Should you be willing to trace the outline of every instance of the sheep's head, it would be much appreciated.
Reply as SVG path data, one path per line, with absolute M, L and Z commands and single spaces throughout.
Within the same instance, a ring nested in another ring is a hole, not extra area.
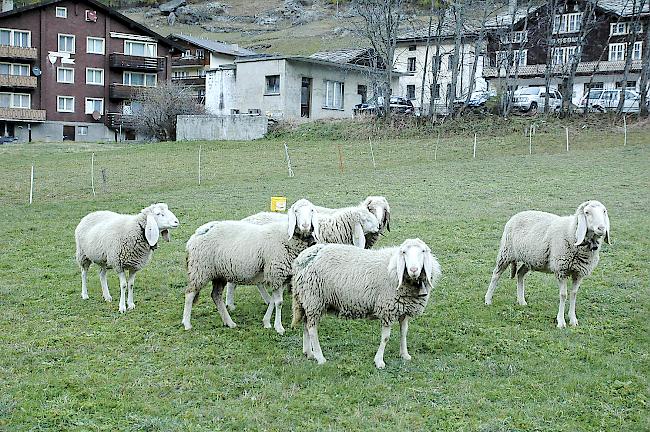
M 408 239 L 403 242 L 392 256 L 388 268 L 389 272 L 394 273 L 397 279 L 396 290 L 401 286 L 404 279 L 408 279 L 412 281 L 421 281 L 420 295 L 427 295 L 432 288 L 435 281 L 441 274 L 440 266 L 436 258 L 432 255 L 429 247 L 420 238 Z
M 610 244 L 610 225 L 607 210 L 603 204 L 598 201 L 592 200 L 581 204 L 576 211 L 577 224 L 576 229 L 576 239 L 575 246 L 585 245 L 589 245 L 591 250 L 597 250 L 600 246 L 603 237 L 607 244 Z
M 289 222 L 288 227 L 288 235 L 291 239 L 296 233 L 304 238 L 311 236 L 317 239 L 318 233 L 318 217 L 317 212 L 313 204 L 306 199 L 300 199 L 293 204 L 289 209 L 287 213 Z
M 179 226 L 179 222 L 177 218 L 169 209 L 166 203 L 156 203 L 142 210 L 141 213 L 147 214 L 147 220 L 145 230 L 145 236 L 150 245 L 153 246 L 157 243 L 157 241 L 160 234 L 166 241 L 170 241 L 169 229 L 175 228 Z
M 384 229 L 390 231 L 390 207 L 385 197 L 381 196 L 369 196 L 363 201 L 362 205 L 366 207 L 371 213 L 373 213 L 379 222 L 379 232 L 383 232 Z
M 357 214 L 357 220 L 355 223 L 353 235 L 353 244 L 358 247 L 362 248 L 362 249 L 366 247 L 366 234 L 373 234 L 378 232 L 380 228 L 378 218 L 372 213 L 364 208 L 355 208 L 354 212 Z

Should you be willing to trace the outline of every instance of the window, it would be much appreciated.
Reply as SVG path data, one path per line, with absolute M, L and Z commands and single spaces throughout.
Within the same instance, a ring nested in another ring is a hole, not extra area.
M 0 29 L 0 45 L 9 46 L 27 47 L 31 47 L 31 33 L 28 31 L 17 30 L 11 29 Z
M 632 55 L 632 59 L 635 60 L 641 60 L 642 58 L 642 52 L 643 42 L 639 41 L 634 43 L 634 45 Z
M 408 48 L 409 51 L 416 51 L 416 45 L 409 45 Z
M 103 38 L 91 37 L 87 37 L 87 53 L 92 54 L 96 54 L 105 55 L 105 41 Z
M 436 73 L 439 71 L 441 63 L 441 56 L 434 56 L 436 55 L 432 56 L 432 72 Z
M 624 35 L 630 33 L 635 24 L 631 22 L 620 22 L 616 23 L 610 23 L 610 35 Z M 643 33 L 643 24 L 637 22 L 638 28 L 638 33 Z
M 0 63 L 0 75 L 8 75 L 29 76 L 30 74 L 29 65 L 21 64 L 4 63 Z
M 155 87 L 157 80 L 157 75 L 153 73 L 129 72 L 124 72 L 123 79 L 123 85 L 136 86 Z
M 434 89 L 434 93 L 433 95 L 434 99 L 440 99 L 440 92 L 441 86 L 440 84 L 436 84 Z
M 67 18 L 67 8 L 65 7 L 56 7 L 56 17 L 59 18 Z
M 58 37 L 58 52 L 75 53 L 75 35 L 59 34 Z
M 636 89 L 636 81 L 627 81 L 625 87 L 628 89 Z M 616 88 L 621 88 L 623 83 L 622 81 L 618 81 L 617 83 L 616 81 Z
M 500 39 L 502 43 L 518 43 L 527 42 L 528 38 L 528 32 L 527 30 L 525 31 L 515 31 L 509 34 L 502 35 Z
M 580 56 L 579 52 L 576 52 L 576 47 L 561 47 L 553 49 L 553 65 L 559 65 L 568 64 L 574 61 L 580 61 Z
M 136 41 L 132 41 L 126 40 L 124 43 L 124 54 L 128 55 L 150 57 L 155 57 L 157 54 L 157 47 L 156 43 L 152 43 Z
M 343 109 L 343 105 L 344 83 L 335 81 L 325 80 L 325 94 L 324 107 L 334 109 Z
M 64 112 L 73 113 L 74 111 L 74 102 L 75 98 L 71 96 L 57 96 L 57 111 L 60 112 Z
M 101 98 L 86 98 L 85 101 L 85 114 L 93 114 L 93 112 L 97 111 L 101 115 L 103 115 L 103 108 L 104 100 Z
M 187 57 L 185 58 L 191 57 L 191 51 L 190 49 L 186 49 L 182 55 L 182 57 Z
M 83 136 L 87 136 L 88 134 L 88 126 L 78 126 L 77 129 L 77 135 Z
M 271 75 L 265 77 L 266 85 L 265 94 L 279 94 L 280 92 L 280 75 Z
M 74 83 L 74 68 L 57 67 L 57 82 L 62 83 Z
M 452 53 L 448 55 L 447 56 L 447 67 L 448 71 L 452 71 L 453 69 L 453 58 L 454 54 Z
M 13 108 L 30 109 L 31 97 L 29 94 L 11 93 L 0 93 L 0 108 Z
M 526 66 L 527 64 L 527 49 L 523 49 L 525 50 L 520 50 L 514 51 L 514 59 L 515 63 L 519 66 Z
M 407 85 L 406 87 L 407 99 L 412 100 L 416 99 L 415 98 L 415 85 Z
M 554 26 L 553 33 L 574 33 L 580 31 L 581 27 L 582 13 L 578 12 L 579 13 L 573 13 L 560 15 L 556 15 L 554 19 Z
M 416 58 L 414 57 L 409 57 L 407 60 L 407 71 L 410 72 L 415 72 L 416 68 Z
M 88 68 L 86 70 L 86 84 L 93 85 L 104 85 L 104 69 Z
M 609 45 L 609 54 L 608 61 L 621 61 L 625 60 L 625 53 L 626 43 L 614 43 Z
M 204 57 L 204 49 L 196 49 L 196 57 L 200 59 L 203 59 Z

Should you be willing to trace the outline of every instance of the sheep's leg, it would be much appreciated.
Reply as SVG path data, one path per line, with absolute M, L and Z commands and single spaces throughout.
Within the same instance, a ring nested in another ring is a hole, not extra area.
M 128 288 L 128 292 L 127 303 L 128 309 L 133 309 L 136 307 L 135 306 L 133 298 L 133 288 L 136 271 L 131 270 L 133 271 L 129 271 L 129 275 L 127 283 Z
M 308 359 L 313 359 L 314 357 L 314 353 L 313 355 L 312 349 L 309 332 L 308 331 L 306 323 L 303 326 L 303 353 L 307 358 Z
M 232 311 L 234 311 L 236 307 L 235 308 L 234 299 L 234 293 L 236 286 L 237 285 L 231 282 L 226 283 L 226 306 Z
M 559 278 L 559 298 L 560 296 L 559 304 L 559 308 L 557 316 L 557 328 L 565 328 L 566 324 L 564 316 L 566 297 L 567 299 L 567 282 L 566 278 Z
M 231 318 L 225 305 L 222 298 L 222 293 L 224 286 L 221 282 L 217 280 L 213 280 L 213 289 L 211 295 L 224 324 L 225 325 L 231 328 L 237 327 L 235 323 Z
M 391 331 L 391 327 L 383 325 L 381 331 L 381 339 L 379 347 L 374 358 L 374 362 L 377 368 L 381 369 L 385 368 L 385 364 L 383 359 L 385 348 L 390 336 Z
M 268 303 L 267 308 L 267 309 L 263 318 L 263 326 L 264 328 L 268 328 L 270 329 L 272 327 L 270 321 L 273 311 L 275 306 L 273 301 L 272 301 Z
M 126 312 L 126 304 L 125 300 L 126 300 L 127 279 L 125 274 L 124 271 L 118 271 L 118 275 L 120 283 L 120 293 L 119 308 L 119 312 L 122 313 Z
M 101 267 L 99 271 L 99 275 L 100 283 L 102 287 L 102 294 L 105 301 L 110 302 L 112 301 L 112 298 L 109 292 L 109 291 L 106 274 L 107 273 L 107 269 L 105 267 Z
M 257 287 L 261 297 L 267 305 L 272 303 L 272 296 L 269 296 L 269 295 L 264 284 L 258 284 Z
M 408 352 L 407 345 L 408 321 L 408 318 L 409 317 L 405 316 L 400 319 L 400 356 L 405 360 L 411 360 L 411 356 Z
M 89 298 L 88 294 L 87 285 L 87 272 L 90 265 L 90 261 L 84 261 L 84 262 L 80 264 L 81 270 L 82 285 L 82 289 L 81 296 L 84 300 Z
M 322 353 L 318 337 L 317 324 L 315 324 L 312 326 L 307 328 L 311 344 L 312 352 L 313 356 L 316 360 L 319 365 L 325 364 L 326 360 Z M 308 320 L 306 320 L 305 325 L 307 325 Z
M 568 313 L 571 326 L 577 326 L 578 322 L 575 311 L 576 305 L 576 298 L 582 279 L 583 278 L 577 277 L 573 278 L 572 287 L 569 298 L 570 302 L 569 311 Z
M 191 313 L 194 299 L 197 294 L 194 290 L 189 292 L 186 292 L 185 297 L 185 302 L 183 315 L 182 322 L 185 330 L 190 330 L 192 327 L 190 322 L 191 318 Z
M 274 327 L 277 333 L 281 335 L 285 333 L 285 330 L 282 324 L 281 319 L 281 312 L 283 301 L 283 286 L 274 291 L 272 296 L 273 302 L 275 306 L 275 314 Z
M 526 306 L 527 302 L 525 301 L 524 278 L 526 274 L 530 269 L 528 266 L 524 265 L 523 264 L 517 272 L 517 296 L 518 304 L 522 306 Z
M 492 277 L 487 291 L 485 295 L 485 304 L 488 305 L 492 304 L 492 298 L 497 285 L 499 279 L 501 275 L 505 270 L 510 263 L 497 263 L 493 271 Z

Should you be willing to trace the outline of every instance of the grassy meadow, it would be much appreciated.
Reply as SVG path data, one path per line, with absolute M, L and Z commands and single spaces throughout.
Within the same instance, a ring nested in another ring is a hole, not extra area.
M 372 140 L 376 167 L 372 163 L 367 136 L 333 141 L 307 133 L 251 142 L 115 144 L 20 144 L 0 146 L 0 417 L 0 431 L 16 431 L 413 430 L 485 431 L 650 431 L 649 396 L 650 300 L 649 275 L 650 131 L 646 128 L 630 130 L 625 148 L 620 130 L 572 129 L 570 151 L 566 153 L 563 128 L 535 134 L 531 156 L 527 137 L 520 133 L 478 138 L 476 158 L 472 158 L 473 135 Z M 184 244 L 196 227 L 209 220 L 236 219 L 267 209 L 272 195 L 286 195 L 290 203 L 303 197 L 325 206 L 352 205 L 369 195 L 386 195 L 392 208 L 391 230 L 377 246 L 395 245 L 412 236 L 425 240 L 441 263 L 443 275 L 423 316 L 411 321 L 409 336 L 410 363 L 399 359 L 399 331 L 395 327 L 385 355 L 386 370 L 375 370 L 373 359 L 381 332 L 377 321 L 346 321 L 327 316 L 320 325 L 321 346 L 328 362 L 320 367 L 302 357 L 301 329 L 290 329 L 291 297 L 285 293 L 283 321 L 288 333 L 282 336 L 261 327 L 265 308 L 255 288 L 243 285 L 237 291 L 236 329 L 225 328 L 205 291 L 193 312 L 193 329 L 186 333 L 180 325 L 186 276 Z M 578 328 L 556 329 L 558 285 L 552 276 L 536 273 L 527 276 L 527 307 L 517 306 L 515 281 L 502 277 L 491 307 L 483 304 L 503 225 L 512 214 L 528 208 L 570 214 L 586 199 L 601 200 L 610 210 L 612 246 L 604 245 L 599 266 L 583 284 L 577 299 Z M 89 273 L 89 301 L 80 298 L 80 273 L 74 259 L 74 228 L 82 216 L 98 208 L 133 213 L 158 200 L 167 202 L 182 223 L 135 279 L 135 310 L 118 314 L 119 283 L 114 272 L 108 272 L 113 303 L 103 302 L 96 266 Z M 34 203 L 28 206 L 30 165 L 35 164 Z M 295 177 L 288 179 L 283 144 L 288 144 Z M 91 153 L 95 154 L 95 197 L 90 182 Z M 198 148 L 202 148 L 202 182 L 198 185 Z

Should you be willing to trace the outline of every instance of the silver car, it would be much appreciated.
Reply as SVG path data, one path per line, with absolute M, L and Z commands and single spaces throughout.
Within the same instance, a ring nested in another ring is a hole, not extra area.
M 513 101 L 513 108 L 523 111 L 529 111 L 534 110 L 544 111 L 546 91 L 545 87 L 525 87 L 515 91 Z M 557 90 L 551 89 L 549 91 L 549 106 L 551 111 L 556 111 L 561 109 L 562 105 L 562 96 Z
M 587 110 L 590 112 L 597 112 L 616 111 L 621 97 L 622 91 L 621 89 L 604 90 L 600 89 L 591 89 L 588 94 L 583 97 L 580 103 L 580 107 L 583 111 Z M 628 113 L 639 113 L 640 94 L 634 90 L 626 89 L 624 103 L 622 111 Z

